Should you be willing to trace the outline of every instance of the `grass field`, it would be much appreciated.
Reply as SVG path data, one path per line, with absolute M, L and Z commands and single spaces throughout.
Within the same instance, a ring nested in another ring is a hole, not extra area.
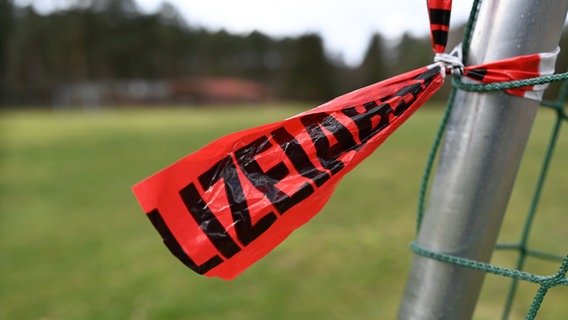
M 412 256 L 407 244 L 414 239 L 417 194 L 425 160 L 441 115 L 441 108 L 424 107 L 368 159 L 345 178 L 324 210 L 271 253 L 232 282 L 198 276 L 171 255 L 137 204 L 129 188 L 135 183 L 224 134 L 281 119 L 302 111 L 298 108 L 266 108 L 104 110 L 97 112 L 12 111 L 0 113 L 0 319 L 372 319 L 395 319 Z M 568 178 L 568 132 L 564 130 L 535 224 L 531 246 L 562 255 L 568 253 L 568 228 L 566 223 Z M 500 238 L 516 242 L 553 119 L 551 111 L 544 111 L 539 114 Z M 475 319 L 495 319 L 499 317 L 509 281 L 488 275 Z M 568 287 L 554 288 L 545 300 L 540 314 L 543 319 L 568 319 Z M 523 317 L 536 290 L 536 286 L 522 284 L 514 311 L 515 319 Z M 556 273 L 559 263 L 529 262 L 529 272 Z M 514 254 L 496 253 L 493 262 L 512 267 Z

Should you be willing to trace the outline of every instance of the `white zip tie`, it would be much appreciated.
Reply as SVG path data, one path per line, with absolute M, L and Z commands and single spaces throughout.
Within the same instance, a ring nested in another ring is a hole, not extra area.
M 445 69 L 450 69 L 452 74 L 460 76 L 464 74 L 464 66 L 463 61 L 462 47 L 461 43 L 455 47 L 450 53 L 437 53 L 434 58 L 434 62 L 441 64 Z

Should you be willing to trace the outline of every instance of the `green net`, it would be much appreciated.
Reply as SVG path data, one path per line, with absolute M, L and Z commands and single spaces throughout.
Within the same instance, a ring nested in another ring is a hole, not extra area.
M 468 259 L 431 251 L 412 243 L 411 248 L 415 253 L 436 260 L 488 273 L 510 278 L 512 280 L 503 313 L 503 319 L 508 319 L 517 290 L 519 281 L 525 281 L 537 284 L 539 286 L 525 319 L 534 319 L 539 311 L 542 302 L 549 289 L 559 286 L 568 286 L 568 256 L 564 257 L 536 250 L 529 247 L 529 237 L 550 165 L 562 126 L 568 119 L 568 115 L 564 107 L 565 103 L 568 98 L 568 80 L 568 73 L 547 76 L 517 81 L 482 84 L 473 84 L 463 83 L 457 75 L 452 78 L 453 89 L 447 103 L 440 127 L 435 137 L 431 151 L 428 157 L 419 195 L 417 215 L 417 230 L 420 228 L 424 214 L 427 189 L 435 159 L 439 149 L 454 102 L 457 90 L 476 92 L 486 92 L 564 81 L 556 101 L 544 101 L 541 105 L 555 111 L 556 116 L 552 132 L 540 171 L 527 215 L 517 243 L 498 244 L 495 249 L 508 250 L 515 250 L 518 254 L 515 269 L 506 268 Z M 549 260 L 562 262 L 557 273 L 549 276 L 536 275 L 523 271 L 526 262 L 528 258 Z M 463 45 L 464 62 L 467 57 L 472 30 L 478 16 L 480 0 L 475 0 L 464 34 Z

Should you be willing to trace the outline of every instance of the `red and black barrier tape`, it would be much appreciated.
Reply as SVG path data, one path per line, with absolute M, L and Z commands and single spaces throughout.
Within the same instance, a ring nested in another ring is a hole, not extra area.
M 444 53 L 447 44 L 449 31 L 451 13 L 452 1 L 450 0 L 428 0 L 427 2 L 429 13 L 430 26 L 432 45 L 435 53 Z
M 224 136 L 134 186 L 133 190 L 144 211 L 173 255 L 188 267 L 200 274 L 228 279 L 234 278 L 273 249 L 296 229 L 308 221 L 322 209 L 342 177 L 367 157 L 443 85 L 446 71 L 458 68 L 467 77 L 484 83 L 525 79 L 553 73 L 558 48 L 555 52 L 522 56 L 476 66 L 462 67 L 461 58 L 446 57 L 439 51 L 437 63 L 380 82 L 344 95 L 313 109 L 288 119 Z M 435 50 L 444 50 L 449 20 L 450 1 L 428 1 Z M 507 90 L 510 94 L 537 99 L 542 88 L 525 87 Z
M 339 97 L 319 107 L 282 121 L 225 136 L 136 185 L 133 189 L 140 203 L 172 254 L 197 273 L 231 279 L 268 253 L 294 230 L 312 218 L 326 203 L 340 179 L 371 153 L 443 84 L 442 66 L 432 65 L 398 76 Z
M 553 74 L 556 58 L 559 52 L 559 47 L 554 52 L 527 55 L 510 58 L 475 66 L 466 66 L 464 69 L 464 76 L 483 83 L 491 83 L 506 82 L 533 78 Z M 536 100 L 542 99 L 542 92 L 547 86 L 543 85 L 541 86 L 529 86 L 512 89 L 506 89 L 505 91 L 510 94 Z
M 487 69 L 485 68 L 464 68 L 464 75 L 472 79 L 484 82 L 483 81 L 487 74 Z

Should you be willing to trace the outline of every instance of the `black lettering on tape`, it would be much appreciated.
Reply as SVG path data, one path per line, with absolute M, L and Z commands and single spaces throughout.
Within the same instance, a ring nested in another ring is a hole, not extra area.
M 419 80 L 420 82 L 408 85 L 398 91 L 393 95 L 403 97 L 409 94 L 413 95 L 411 100 L 403 99 L 396 107 L 394 113 L 397 117 L 401 115 L 417 100 L 420 93 L 424 91 L 426 87 L 430 85 L 434 78 L 440 71 L 439 67 L 436 67 L 429 69 L 415 77 L 414 80 Z
M 344 154 L 352 150 L 357 150 L 358 146 L 350 131 L 336 119 L 329 114 L 325 113 L 317 113 L 301 116 L 301 120 L 312 140 L 316 149 L 317 156 L 323 167 L 331 171 L 332 174 L 335 174 L 345 167 L 344 163 L 337 159 Z M 331 145 L 329 140 L 322 128 L 332 133 L 337 141 L 334 145 Z
M 373 101 L 363 105 L 365 111 L 361 113 L 355 107 L 345 108 L 342 112 L 352 120 L 357 126 L 359 133 L 359 139 L 362 146 L 370 139 L 390 124 L 389 116 L 393 111 L 387 103 L 379 105 Z M 372 119 L 377 116 L 381 118 L 375 127 L 372 126 Z
M 204 274 L 224 261 L 219 255 L 215 255 L 201 265 L 197 265 L 187 254 L 173 235 L 163 219 L 158 209 L 155 209 L 146 214 L 153 225 L 161 235 L 164 243 L 170 251 L 176 257 L 189 268 L 200 274 Z
M 283 127 L 273 130 L 271 134 L 274 140 L 278 143 L 297 171 L 304 177 L 310 179 L 319 187 L 331 178 L 330 174 L 324 171 L 319 171 L 312 162 L 300 143 Z
M 199 176 L 199 180 L 204 190 L 206 190 L 211 186 L 221 179 L 223 180 L 226 194 L 230 207 L 233 221 L 238 240 L 245 246 L 254 240 L 269 228 L 277 219 L 275 214 L 271 212 L 262 217 L 253 226 L 248 206 L 247 199 L 240 182 L 235 164 L 231 156 L 229 155 L 212 167 L 206 172 Z M 276 172 L 275 175 L 281 175 L 283 172 Z
M 298 190 L 293 195 L 289 196 L 275 186 L 275 185 L 289 175 L 290 171 L 282 161 L 266 171 L 264 171 L 254 157 L 268 150 L 273 146 L 265 135 L 252 142 L 246 146 L 235 151 L 235 156 L 240 168 L 255 188 L 262 192 L 274 206 L 281 215 L 293 206 L 305 199 L 314 192 L 314 188 L 307 182 L 300 186 Z
M 206 202 L 202 198 L 194 184 L 191 183 L 179 191 L 180 196 L 191 215 L 212 243 L 223 256 L 228 259 L 240 251 L 240 247 L 236 244 L 220 222 L 209 208 Z
M 419 93 L 423 91 L 422 85 L 419 83 L 414 83 L 403 88 L 396 93 L 395 96 L 399 96 L 404 97 L 409 94 L 413 96 L 410 100 L 402 99 L 397 105 L 394 110 L 394 115 L 398 117 L 402 115 L 416 100 Z

